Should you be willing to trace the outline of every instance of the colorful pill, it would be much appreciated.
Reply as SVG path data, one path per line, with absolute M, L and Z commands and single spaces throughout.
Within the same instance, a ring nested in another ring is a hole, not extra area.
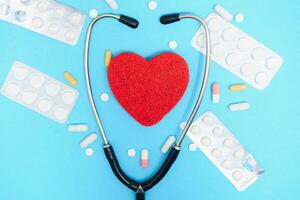
M 65 79 L 73 86 L 76 86 L 77 85 L 77 81 L 71 73 L 66 71 L 67 72 L 63 72 L 65 73 L 63 74 Z
M 149 155 L 147 154 L 149 154 L 147 149 L 142 149 L 141 154 L 141 164 L 142 168 L 147 168 L 148 166 L 148 161 Z
M 235 103 L 231 104 L 228 106 L 229 110 L 234 112 L 235 111 L 239 111 L 248 110 L 250 108 L 250 104 L 246 102 L 242 102 L 238 103 Z
M 95 141 L 96 141 L 97 137 L 97 134 L 95 133 L 93 133 L 91 134 L 85 138 L 85 139 L 81 141 L 80 145 L 82 148 L 86 148 L 87 146 L 91 144 Z
M 105 53 L 105 66 L 108 67 L 111 61 L 112 57 L 112 52 L 110 50 L 106 50 Z
M 212 99 L 213 103 L 219 103 L 220 99 L 220 87 L 218 83 L 213 83 L 212 86 Z
M 164 144 L 161 149 L 162 154 L 163 153 L 166 153 L 170 148 L 175 141 L 176 139 L 176 137 L 172 135 L 170 136 L 169 136 Z
M 229 86 L 229 89 L 232 91 L 242 91 L 247 89 L 246 85 L 242 83 L 243 84 L 233 84 Z
M 68 125 L 68 131 L 71 132 L 84 132 L 88 130 L 88 125 L 86 124 L 72 124 Z

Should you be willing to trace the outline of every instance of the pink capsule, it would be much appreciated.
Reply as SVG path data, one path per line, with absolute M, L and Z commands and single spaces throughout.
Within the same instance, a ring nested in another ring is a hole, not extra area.
M 148 159 L 149 155 L 148 154 L 148 150 L 146 149 L 142 149 L 141 154 L 141 164 L 142 168 L 147 168 L 148 166 Z
M 220 86 L 219 84 L 215 82 L 215 83 L 212 84 L 212 99 L 213 103 L 219 103 L 220 99 Z

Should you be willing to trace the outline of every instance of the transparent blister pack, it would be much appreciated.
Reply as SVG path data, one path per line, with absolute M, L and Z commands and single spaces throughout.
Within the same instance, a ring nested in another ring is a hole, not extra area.
M 14 24 L 49 37 L 68 44 L 73 45 L 77 43 L 85 21 L 85 15 L 78 10 L 53 0 L 0 0 L 0 19 Z
M 77 100 L 79 95 L 78 91 L 33 68 L 26 65 L 20 62 L 15 62 L 12 67 L 1 89 L 1 93 L 8 98 L 45 116 L 57 122 L 61 123 L 65 123 L 75 104 Z
M 234 136 L 215 115 L 211 112 L 206 112 L 199 118 L 194 122 L 189 130 L 187 135 L 208 158 L 237 189 L 237 190 L 242 191 L 244 190 L 258 179 L 258 178 L 263 172 L 263 170 L 253 157 L 240 143 Z
M 211 13 L 205 20 L 207 23 L 211 34 L 212 48 L 212 59 L 219 64 L 255 88 L 262 90 L 268 85 L 283 63 L 282 57 L 260 43 L 252 37 L 239 29 L 223 18 L 215 13 Z M 192 46 L 205 55 L 205 39 L 204 30 L 202 26 L 194 36 L 191 42 Z

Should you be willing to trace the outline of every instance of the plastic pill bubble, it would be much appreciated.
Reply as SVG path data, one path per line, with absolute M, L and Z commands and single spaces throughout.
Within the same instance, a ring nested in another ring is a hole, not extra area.
M 202 122 L 208 125 L 212 124 L 213 122 L 213 118 L 212 120 L 211 116 L 207 115 L 202 118 Z
M 31 104 L 36 100 L 37 96 L 37 94 L 32 91 L 23 91 L 22 93 L 22 97 L 21 97 L 23 102 L 27 104 Z
M 256 74 L 255 78 L 255 82 L 260 85 L 262 85 L 266 84 L 266 83 L 268 80 L 268 76 L 266 72 L 260 72 Z
M 185 127 L 186 126 L 186 122 L 181 122 L 179 126 L 182 131 Z
M 82 21 L 83 18 L 81 14 L 79 13 L 76 13 L 72 14 L 70 22 L 72 23 L 70 24 L 77 26 L 75 25 L 80 25 Z
M 46 99 L 41 99 L 40 101 L 39 99 L 38 106 L 39 110 L 43 112 L 46 112 L 50 110 L 52 106 L 52 105 L 51 101 L 50 101 Z
M 226 51 L 226 48 L 224 47 L 225 46 L 219 43 L 216 44 L 215 43 L 212 47 L 212 54 L 217 57 L 220 57 L 224 55 Z
M 27 76 L 29 72 L 25 69 L 23 68 L 15 68 L 13 72 L 13 75 L 16 80 L 24 80 Z
M 177 42 L 174 40 L 170 40 L 172 41 L 169 41 L 168 45 L 170 49 L 176 49 L 177 47 Z
M 215 127 L 212 132 L 213 134 L 214 135 L 218 137 L 221 137 L 223 134 L 223 129 L 220 127 Z
M 34 88 L 39 88 L 44 84 L 45 80 L 46 79 L 42 76 L 38 74 L 35 74 L 31 76 L 29 81 L 30 81 L 31 86 Z
M 242 179 L 243 175 L 240 171 L 234 171 L 232 174 L 232 178 L 236 181 L 238 181 Z
M 65 35 L 66 40 L 69 41 L 73 41 L 75 39 L 76 35 L 76 33 L 72 31 L 67 31 Z
M 15 13 L 15 19 L 20 22 L 24 22 L 26 19 L 26 12 L 21 10 L 17 11 Z
M 106 92 L 102 93 L 100 97 L 103 102 L 107 102 L 109 100 L 109 96 L 108 93 L 104 93 Z
M 249 63 L 246 63 L 242 65 L 240 69 L 241 73 L 246 76 L 250 76 L 254 74 L 254 67 L 253 65 Z
M 233 147 L 233 143 L 234 144 L 233 140 L 229 139 L 225 139 L 223 143 L 223 145 L 230 148 Z
M 246 51 L 250 49 L 251 49 L 252 45 L 251 41 L 249 39 L 245 38 L 241 38 L 240 40 L 239 38 L 237 45 L 238 49 L 240 49 L 242 51 Z
M 63 17 L 65 13 L 65 9 L 61 7 L 57 8 L 56 7 L 53 11 L 53 16 L 59 18 Z
M 221 27 L 222 29 L 222 23 L 219 19 L 215 18 L 213 18 L 208 21 L 208 26 L 210 31 L 216 31 L 220 29 Z
M 42 1 L 38 3 L 37 6 L 38 10 L 41 12 L 46 12 L 48 9 L 48 4 L 50 4 L 46 1 Z
M 239 54 L 235 53 L 230 53 L 226 58 L 226 63 L 231 66 L 238 66 L 236 65 L 240 64 L 241 60 L 241 58 Z
M 60 86 L 58 84 L 54 83 L 49 83 L 48 85 L 47 83 L 46 90 L 47 95 L 52 96 L 52 97 L 57 95 L 60 89 Z
M 25 5 L 29 5 L 31 1 L 32 0 L 20 0 L 21 3 Z
M 211 139 L 207 137 L 203 137 L 201 140 L 201 144 L 204 146 L 210 146 L 211 144 Z
M 17 95 L 19 93 L 20 89 L 18 85 L 11 83 L 9 84 L 7 84 L 4 90 L 7 95 L 13 97 Z
M 68 104 L 72 104 L 75 100 L 76 95 L 71 91 L 64 91 L 62 94 L 62 98 L 64 102 L 64 103 Z
M 193 143 L 189 145 L 189 149 L 192 153 L 193 152 L 197 150 L 197 145 Z
M 135 150 L 131 148 L 132 149 L 127 150 L 129 151 L 127 152 L 129 157 L 134 157 L 136 155 L 136 151 Z
M 0 4 L 0 15 L 4 15 L 5 16 L 9 14 L 10 7 L 6 4 Z
M 95 9 L 91 9 L 89 12 L 89 16 L 92 18 L 96 18 L 98 15 L 98 11 Z
M 151 10 L 155 10 L 157 7 L 157 2 L 155 1 L 150 1 L 148 4 L 148 8 Z
M 240 159 L 242 159 L 244 156 L 244 151 L 240 149 L 241 150 L 236 150 L 233 154 L 235 158 Z
M 266 67 L 271 70 L 278 68 L 280 64 L 280 60 L 276 57 L 271 57 L 267 59 L 266 63 Z
M 222 38 L 226 41 L 233 41 L 237 36 L 237 34 L 235 30 L 231 28 L 228 28 L 224 30 L 222 34 Z
M 222 167 L 224 167 L 226 169 L 231 169 L 232 167 L 232 163 L 228 160 L 224 160 L 222 163 Z
M 194 135 L 198 135 L 201 134 L 201 128 L 197 125 L 192 125 L 191 129 L 191 133 Z
M 41 28 L 43 25 L 43 20 L 41 18 L 37 17 L 36 17 L 32 19 L 32 26 L 35 28 Z
M 258 47 L 254 49 L 251 55 L 251 57 L 255 60 L 261 60 L 265 58 L 265 51 L 262 47 Z
M 59 120 L 63 120 L 67 118 L 66 117 L 68 113 L 64 108 L 59 107 L 55 109 L 54 114 L 55 118 Z
M 51 34 L 55 34 L 58 33 L 59 29 L 58 25 L 56 24 L 50 24 L 48 28 L 48 32 Z
M 216 148 L 212 149 L 211 153 L 215 158 L 219 158 L 222 157 L 222 152 L 219 148 Z
M 85 150 L 85 154 L 90 157 L 91 156 L 94 154 L 94 150 L 92 148 L 88 148 Z

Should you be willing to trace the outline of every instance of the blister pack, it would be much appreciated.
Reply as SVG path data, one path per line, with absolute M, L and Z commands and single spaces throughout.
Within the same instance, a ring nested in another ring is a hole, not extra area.
M 77 100 L 79 95 L 78 91 L 33 68 L 26 65 L 20 62 L 15 62 L 12 67 L 1 89 L 1 93 L 5 96 L 12 100 L 33 110 L 47 117 L 60 123 L 65 123 L 75 104 Z
M 193 123 L 187 134 L 188 136 L 197 146 L 222 173 L 240 192 L 244 190 L 258 179 L 259 176 L 263 173 L 263 169 L 259 165 L 250 153 L 246 151 L 244 147 L 240 143 L 234 136 L 215 115 L 211 112 L 206 112 L 199 118 Z
M 56 1 L 52 0 L 0 0 L 0 19 L 1 19 L 14 24 L 49 37 L 74 46 L 77 42 L 81 32 L 84 24 L 85 18 L 84 14 L 78 10 L 60 3 Z
M 249 35 L 245 33 L 217 14 L 212 12 L 205 20 L 207 23 L 211 34 L 212 48 L 212 59 L 219 64 L 255 88 L 261 90 L 265 88 L 270 82 L 284 61 L 280 56 L 259 42 Z M 201 27 L 194 36 L 191 42 L 193 47 L 204 54 L 205 54 L 205 36 L 203 27 Z

